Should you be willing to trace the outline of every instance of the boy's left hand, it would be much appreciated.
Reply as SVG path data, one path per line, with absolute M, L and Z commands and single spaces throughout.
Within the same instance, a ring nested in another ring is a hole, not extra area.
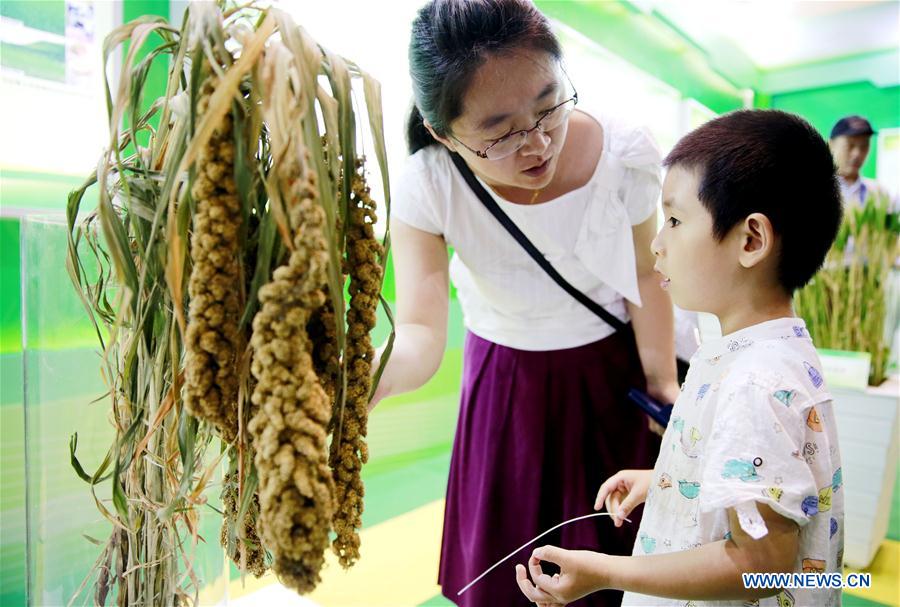
M 554 607 L 564 605 L 606 587 L 603 564 L 605 555 L 589 551 L 572 551 L 550 546 L 544 546 L 535 550 L 527 563 L 533 583 L 528 578 L 525 567 L 521 565 L 516 565 L 516 574 L 518 585 L 525 596 L 540 607 L 545 606 Z M 560 572 L 552 577 L 542 572 L 540 564 L 543 560 L 560 566 Z

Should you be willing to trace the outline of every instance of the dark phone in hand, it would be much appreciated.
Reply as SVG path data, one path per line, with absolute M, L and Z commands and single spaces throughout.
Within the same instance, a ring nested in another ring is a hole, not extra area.
M 628 398 L 639 407 L 656 422 L 664 428 L 668 425 L 671 414 L 673 408 L 673 404 L 664 404 L 654 398 L 644 391 L 636 389 L 631 389 L 628 394 Z

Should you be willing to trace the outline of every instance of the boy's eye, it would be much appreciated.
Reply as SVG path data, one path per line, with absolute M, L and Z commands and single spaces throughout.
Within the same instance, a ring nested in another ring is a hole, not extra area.
M 675 227 L 681 223 L 680 220 L 679 220 L 674 217 L 670 217 L 667 221 L 670 227 Z

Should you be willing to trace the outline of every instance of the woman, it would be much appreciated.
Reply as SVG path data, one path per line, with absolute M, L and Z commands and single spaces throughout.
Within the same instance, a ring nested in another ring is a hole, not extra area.
M 514 561 L 504 563 L 459 598 L 456 593 L 485 569 L 530 538 L 564 520 L 589 513 L 600 484 L 619 469 L 652 466 L 658 445 L 641 413 L 625 399 L 629 388 L 642 387 L 668 403 L 677 395 L 671 303 L 654 274 L 650 243 L 656 231 L 656 205 L 660 188 L 658 151 L 649 135 L 577 109 L 577 94 L 561 67 L 561 50 L 544 17 L 526 0 L 434 0 L 421 9 L 413 24 L 409 56 L 416 103 L 407 129 L 411 158 L 394 192 L 391 227 L 397 285 L 396 342 L 372 406 L 383 397 L 419 388 L 437 371 L 446 343 L 449 277 L 456 284 L 467 330 L 460 411 L 450 467 L 439 578 L 445 596 L 460 605 L 527 605 L 513 581 Z M 510 217 L 567 280 L 634 329 L 617 332 L 555 284 L 479 201 L 451 160 L 451 152 L 459 155 Z M 630 555 L 637 523 L 618 529 L 605 519 L 590 519 L 565 527 L 544 542 Z M 580 604 L 618 605 L 620 593 L 601 593 Z M 456 251 L 448 263 L 448 244 Z

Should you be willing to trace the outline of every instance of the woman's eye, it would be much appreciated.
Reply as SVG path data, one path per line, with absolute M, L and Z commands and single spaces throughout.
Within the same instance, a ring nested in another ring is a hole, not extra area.
M 674 217 L 670 217 L 667 221 L 670 227 L 675 227 L 681 223 L 680 220 L 679 220 Z

